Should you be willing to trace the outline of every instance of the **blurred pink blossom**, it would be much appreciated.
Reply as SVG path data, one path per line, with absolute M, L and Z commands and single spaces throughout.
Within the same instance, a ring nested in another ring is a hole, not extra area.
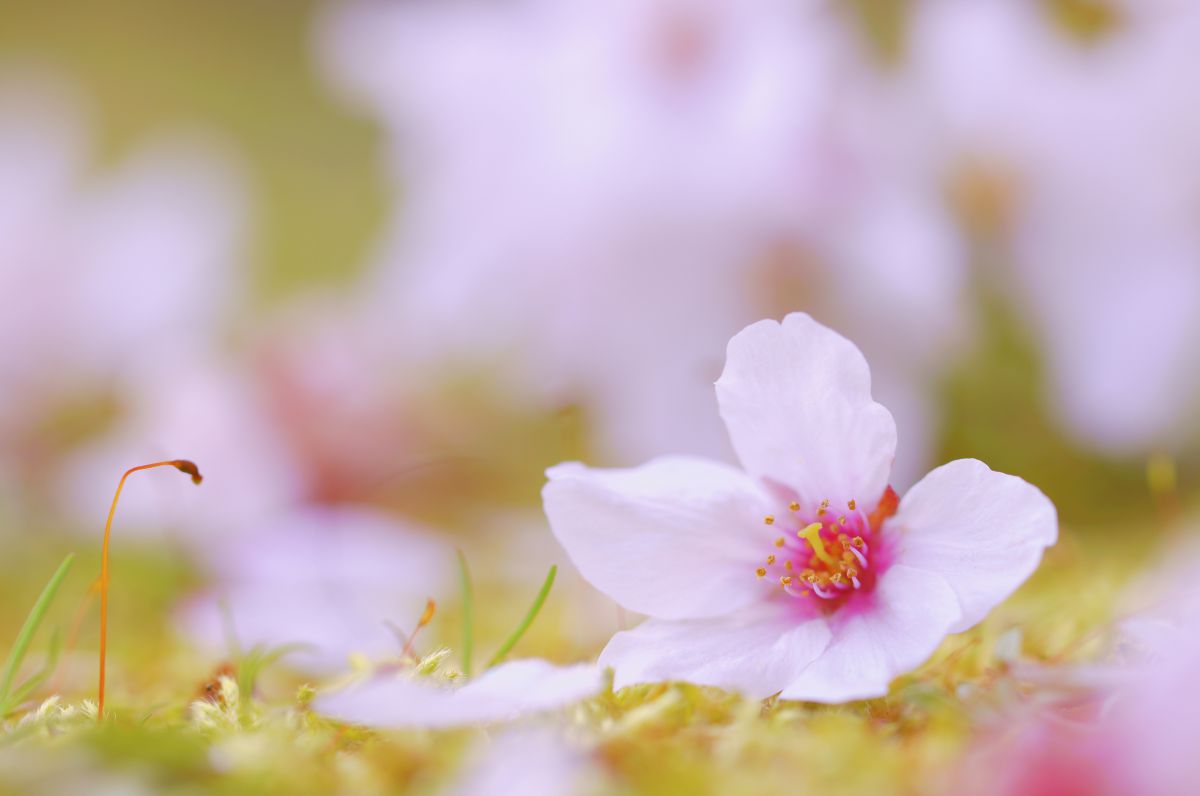
M 299 506 L 265 520 L 236 536 L 205 548 L 207 567 L 216 578 L 213 587 L 182 608 L 185 631 L 202 647 L 226 651 L 231 637 L 243 651 L 255 646 L 305 645 L 287 658 L 290 664 L 311 670 L 335 672 L 346 667 L 352 652 L 374 657 L 399 657 L 405 642 L 388 625 L 410 634 L 430 598 L 447 592 L 454 576 L 451 548 L 430 532 L 376 510 L 360 507 Z
M 1122 454 L 1179 446 L 1200 390 L 1200 376 L 1193 364 L 1200 356 L 1200 99 L 1195 83 L 1178 78 L 1192 69 L 1200 15 L 1191 3 L 1121 4 L 1113 30 L 1090 42 L 1068 35 L 1038 4 L 992 0 L 970 3 L 929 0 L 919 5 L 912 27 L 910 76 L 945 155 L 944 170 L 949 174 L 966 162 L 983 163 L 1012 193 L 1002 262 L 1011 262 L 1012 272 L 994 281 L 1008 288 L 1041 343 L 1053 404 L 1064 427 L 1102 450 Z
M 1141 657 L 1120 667 L 1110 666 L 1100 681 L 1088 674 L 1085 681 L 1095 682 L 1089 710 L 1061 709 L 1055 706 L 1021 707 L 1000 726 L 994 727 L 960 765 L 954 792 L 968 791 L 986 796 L 1024 796 L 1029 793 L 1050 796 L 1141 794 L 1148 796 L 1185 796 L 1195 792 L 1200 766 L 1195 753 L 1200 746 L 1200 726 L 1193 684 L 1200 662 L 1200 591 L 1194 586 L 1197 560 L 1192 556 L 1184 566 L 1177 561 L 1148 571 L 1146 580 L 1155 582 L 1165 599 L 1138 617 L 1140 622 L 1154 626 L 1154 633 L 1141 635 L 1146 644 Z M 1187 577 L 1163 591 L 1162 582 L 1180 574 Z
M 604 781 L 602 771 L 579 749 L 552 726 L 510 728 L 492 738 L 483 739 L 472 751 L 460 775 L 448 792 L 454 796 L 504 796 L 516 792 L 526 796 L 574 796 L 598 792 Z
M 0 297 L 0 335 L 8 342 L 0 351 L 0 469 L 35 467 L 56 452 L 44 450 L 57 413 L 127 397 L 128 385 L 165 365 L 212 348 L 239 290 L 238 254 L 245 203 L 240 176 L 221 150 L 193 136 L 163 137 L 139 148 L 119 164 L 92 177 L 87 131 L 78 107 L 67 91 L 45 77 L 16 73 L 0 81 Z
M 552 401 L 580 401 L 595 415 L 605 453 L 624 459 L 674 449 L 720 454 L 728 448 L 713 415 L 710 390 L 723 340 L 756 314 L 740 271 L 766 255 L 818 192 L 820 159 L 809 153 L 824 146 L 816 122 L 828 88 L 822 44 L 804 26 L 817 11 L 775 0 L 749 5 L 719 0 L 592 3 L 531 0 L 500 5 L 469 1 L 452 3 L 356 3 L 334 10 L 320 31 L 322 53 L 334 80 L 386 123 L 397 182 L 404 197 L 397 225 L 379 257 L 369 292 L 378 301 L 381 330 L 441 363 L 501 365 L 511 388 Z
M 184 456 L 196 462 L 206 477 L 202 489 L 192 489 L 152 472 L 126 486 L 120 509 L 121 534 L 169 532 L 196 550 L 254 528 L 254 523 L 285 511 L 304 499 L 304 463 L 291 453 L 250 370 L 232 358 L 183 358 L 132 384 L 128 417 L 104 434 L 79 449 L 65 461 L 59 483 L 60 503 L 86 528 L 95 528 L 121 470 L 142 462 Z

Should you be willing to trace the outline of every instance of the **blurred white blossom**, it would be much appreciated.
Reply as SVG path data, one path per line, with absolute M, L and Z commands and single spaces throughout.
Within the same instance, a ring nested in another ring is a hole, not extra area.
M 243 186 L 235 166 L 220 148 L 189 134 L 164 137 L 140 147 L 113 167 L 94 170 L 83 112 L 68 90 L 43 75 L 16 71 L 0 79 L 0 336 L 7 342 L 0 350 L 0 463 L 14 470 L 38 466 L 56 453 L 47 432 L 59 415 L 128 399 L 132 383 L 198 352 L 211 351 L 240 293 L 239 255 L 245 206 Z

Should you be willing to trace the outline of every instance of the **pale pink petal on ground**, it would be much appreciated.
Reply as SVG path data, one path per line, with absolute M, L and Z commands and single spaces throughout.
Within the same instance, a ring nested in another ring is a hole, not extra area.
M 391 678 L 374 680 L 318 699 L 313 703 L 314 710 L 330 717 L 353 723 L 381 727 L 450 727 L 512 720 L 527 715 L 550 711 L 575 703 L 598 692 L 603 684 L 602 673 L 594 666 L 584 664 L 561 667 L 536 658 L 506 663 L 488 671 L 461 687 L 411 679 Z

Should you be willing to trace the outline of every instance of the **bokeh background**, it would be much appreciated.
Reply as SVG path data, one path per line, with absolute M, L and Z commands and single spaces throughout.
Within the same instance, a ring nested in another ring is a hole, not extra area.
M 344 3 L 147 0 L 4 2 L 0 23 L 0 639 L 12 638 L 37 590 L 66 549 L 81 553 L 53 619 L 72 636 L 59 687 L 86 694 L 94 678 L 95 610 L 88 597 L 110 494 L 125 467 L 169 457 L 194 458 L 207 478 L 198 490 L 167 469 L 131 479 L 114 527 L 113 681 L 119 699 L 152 702 L 204 677 L 238 643 L 314 642 L 319 652 L 296 658 L 297 674 L 334 670 L 352 653 L 384 654 L 395 642 L 382 620 L 411 627 L 429 596 L 440 603 L 427 643 L 458 638 L 453 548 L 463 550 L 486 601 L 477 621 L 484 639 L 499 639 L 520 615 L 550 563 L 565 565 L 554 597 L 522 648 L 563 662 L 591 657 L 614 630 L 633 622 L 574 575 L 539 514 L 543 468 L 567 459 L 626 466 L 672 451 L 730 458 L 711 391 L 729 337 L 748 322 L 801 309 L 853 339 L 871 362 L 876 396 L 897 415 L 901 444 L 893 483 L 901 490 L 938 462 L 969 455 L 1037 484 L 1059 507 L 1063 538 L 1020 609 L 1032 628 L 1062 643 L 1121 614 L 1124 583 L 1192 532 L 1200 461 L 1200 88 L 1193 79 L 1200 13 L 1187 2 L 1115 0 L 754 0 L 404 0 Z

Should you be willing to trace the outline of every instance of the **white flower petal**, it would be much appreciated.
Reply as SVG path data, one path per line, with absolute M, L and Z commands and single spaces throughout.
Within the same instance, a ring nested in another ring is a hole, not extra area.
M 571 704 L 594 694 L 602 688 L 603 678 L 598 667 L 586 664 L 561 667 L 536 658 L 506 663 L 489 670 L 460 688 L 446 687 L 411 679 L 377 679 L 316 700 L 312 707 L 319 713 L 341 720 L 369 726 L 437 728 L 511 720 L 525 715 L 553 710 Z
M 833 639 L 820 657 L 782 691 L 781 698 L 829 703 L 836 703 L 885 695 L 892 678 L 919 665 L 930 656 L 959 617 L 959 608 L 953 591 L 939 576 L 900 565 L 894 565 L 879 579 L 873 596 L 875 603 L 849 615 L 840 612 L 830 617 Z
M 508 714 L 523 714 L 550 710 L 573 703 L 595 694 L 603 684 L 602 672 L 598 667 L 590 664 L 559 666 L 540 659 L 524 659 L 501 664 L 484 673 L 458 691 L 457 698 L 464 703 L 484 702 L 502 706 Z
M 975 459 L 956 460 L 933 470 L 904 496 L 895 515 L 884 524 L 885 532 L 899 532 L 901 539 L 896 562 L 940 575 L 957 594 L 963 615 L 951 632 L 959 632 L 973 626 L 1031 575 L 1040 561 L 1043 550 L 1057 540 L 1057 517 L 1054 505 L 1040 490 L 1019 478 L 994 471 Z
M 753 571 L 772 550 L 770 530 L 762 521 L 769 508 L 763 491 L 741 471 L 719 463 L 688 457 L 662 457 L 639 467 L 626 469 L 592 469 L 573 462 L 548 469 L 549 481 L 543 491 L 544 507 L 554 533 L 584 577 L 596 587 L 629 609 L 667 619 L 691 618 L 723 614 L 749 604 L 763 595 Z
M 871 508 L 885 491 L 896 446 L 896 425 L 886 409 L 871 399 L 869 368 L 861 353 L 851 342 L 802 313 L 792 313 L 779 323 L 767 319 L 749 326 L 729 341 L 725 370 L 716 384 L 719 405 L 735 449 L 749 473 L 795 490 L 802 505 L 813 506 L 827 499 L 839 507 L 852 500 Z
M 633 630 L 616 633 L 600 656 L 600 665 L 614 668 L 614 689 L 640 683 L 677 680 L 735 690 L 756 698 L 766 697 L 781 690 L 818 656 L 829 642 L 831 632 L 823 619 L 807 619 L 782 604 L 765 605 L 719 618 L 676 621 L 650 619 Z

